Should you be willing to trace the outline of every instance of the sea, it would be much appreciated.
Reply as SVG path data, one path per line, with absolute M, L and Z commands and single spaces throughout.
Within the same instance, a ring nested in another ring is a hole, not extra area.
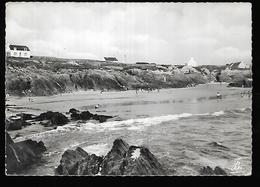
M 158 160 L 167 171 L 167 175 L 182 176 L 195 176 L 200 175 L 200 169 L 207 166 L 213 167 L 218 166 L 225 170 L 230 175 L 238 176 L 245 175 L 251 175 L 252 138 L 251 113 L 252 98 L 250 94 L 251 88 L 232 88 L 223 83 L 210 83 L 187 88 L 176 88 L 156 90 L 148 92 L 139 90 L 101 92 L 95 91 L 83 91 L 52 96 L 33 97 L 34 102 L 28 102 L 26 98 L 12 98 L 10 102 L 37 113 L 49 110 L 67 113 L 71 107 L 82 111 L 87 110 L 93 113 L 115 116 L 106 122 L 100 123 L 93 121 L 83 122 L 85 121 L 71 122 L 52 130 L 32 131 L 33 126 L 30 131 L 15 139 L 15 141 L 21 141 L 29 138 L 38 141 L 43 141 L 47 149 L 40 161 L 17 175 L 54 175 L 54 170 L 59 164 L 62 154 L 68 149 L 82 148 L 90 154 L 105 155 L 112 148 L 113 142 L 116 138 L 121 138 L 131 145 L 146 146 L 156 156 Z M 222 95 L 221 99 L 216 97 L 217 91 Z

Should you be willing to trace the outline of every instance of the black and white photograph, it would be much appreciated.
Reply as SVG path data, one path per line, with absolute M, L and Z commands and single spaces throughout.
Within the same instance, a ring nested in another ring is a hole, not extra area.
M 195 176 L 252 176 L 252 20 L 251 3 L 206 3 L 114 2 L 6 2 L 5 8 L 5 175 L 10 176 Z

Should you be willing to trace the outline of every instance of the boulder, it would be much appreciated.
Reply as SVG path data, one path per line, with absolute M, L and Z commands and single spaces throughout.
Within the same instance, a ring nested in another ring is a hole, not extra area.
M 129 146 L 127 143 L 120 139 L 116 139 L 114 142 L 112 150 L 106 155 L 102 163 L 102 167 L 101 174 L 104 175 L 127 175 L 131 176 L 136 175 L 164 175 L 167 173 L 166 172 L 156 158 L 149 150 L 148 148 L 141 146 Z
M 20 116 L 22 121 L 30 120 L 34 119 L 33 114 L 21 113 L 16 115 L 19 116 Z
M 76 150 L 68 150 L 63 153 L 62 158 L 60 162 L 60 164 L 55 170 L 55 174 L 58 175 L 94 175 L 98 174 L 101 162 L 102 162 L 102 157 L 97 156 L 93 154 L 91 155 L 90 155 L 81 148 L 77 146 Z
M 111 116 L 101 115 L 95 114 L 92 116 L 92 119 L 99 121 L 101 123 L 108 121 L 106 120 L 113 117 Z
M 69 122 L 68 118 L 64 115 L 62 113 L 56 112 L 48 111 L 44 113 L 42 113 L 38 116 L 34 118 L 39 121 L 48 120 L 52 123 L 49 125 L 63 125 Z
M 88 111 L 83 111 L 81 112 L 73 108 L 69 110 L 69 113 L 71 113 L 71 119 L 74 120 L 93 120 L 91 119 L 99 121 L 101 123 L 107 121 L 107 119 L 112 118 L 112 116 L 108 116 L 104 115 L 93 114 Z
M 9 131 L 14 130 L 18 130 L 23 129 L 21 128 L 27 126 L 31 125 L 31 123 L 21 120 L 23 119 L 11 120 L 10 119 L 5 121 L 6 129 L 7 130 Z
M 117 139 L 113 142 L 113 146 L 112 148 L 105 157 L 102 163 L 102 167 L 101 174 L 104 175 L 123 175 L 123 168 L 125 164 L 124 159 L 125 156 L 130 146 L 124 141 L 121 139 Z
M 81 112 L 80 111 L 74 108 L 71 108 L 69 111 L 69 113 L 73 114 L 77 113 Z
M 55 170 L 56 175 L 130 175 L 165 175 L 166 173 L 162 166 L 158 161 L 154 155 L 146 147 L 140 146 L 129 146 L 126 142 L 121 139 L 116 139 L 113 144 L 113 147 L 105 157 L 99 157 L 94 154 L 90 155 L 82 149 L 78 147 L 76 150 L 68 150 L 64 152 L 61 159 L 60 164 Z
M 6 133 L 6 173 L 9 174 L 16 173 L 23 169 L 27 168 L 29 166 L 37 161 L 41 158 L 43 152 L 46 151 L 46 147 L 44 146 L 43 142 L 37 142 L 30 139 L 23 141 L 15 143 L 13 141 L 9 135 L 10 134 Z
M 84 111 L 80 113 L 80 116 L 81 120 L 90 120 L 92 118 L 93 114 L 88 111 Z
M 10 131 L 13 130 L 17 130 L 22 129 L 22 123 L 20 122 L 16 122 L 9 120 L 5 120 L 6 130 Z
M 200 174 L 203 175 L 227 175 L 227 174 L 223 169 L 218 166 L 216 166 L 214 170 L 210 167 L 208 165 L 207 167 L 203 167 L 200 171 Z

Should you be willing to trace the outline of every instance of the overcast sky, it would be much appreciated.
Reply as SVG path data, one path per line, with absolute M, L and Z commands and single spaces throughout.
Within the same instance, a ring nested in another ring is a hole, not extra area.
M 103 59 L 104 56 L 115 56 L 121 61 L 128 63 L 134 63 L 137 61 L 143 61 L 154 62 L 162 64 L 184 64 L 193 56 L 199 65 L 204 64 L 224 64 L 237 61 L 242 61 L 251 62 L 251 3 L 35 3 L 13 3 L 6 4 L 6 42 L 10 44 L 27 45 L 31 50 L 33 55 L 63 57 L 97 59 Z

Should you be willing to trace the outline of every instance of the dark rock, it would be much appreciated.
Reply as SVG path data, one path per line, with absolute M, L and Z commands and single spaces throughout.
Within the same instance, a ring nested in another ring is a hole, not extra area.
M 14 142 L 8 133 L 5 133 L 6 137 L 6 143 L 7 145 L 11 144 L 15 143 Z
M 17 116 L 20 116 L 22 121 L 30 120 L 34 119 L 33 114 L 21 113 L 22 114 L 17 114 Z
M 141 147 L 135 146 L 129 146 L 126 142 L 121 139 L 116 139 L 113 144 L 112 148 L 109 152 L 104 158 L 94 155 L 95 154 L 90 155 L 79 147 L 75 151 L 69 150 L 65 151 L 60 162 L 60 164 L 55 170 L 56 175 L 166 175 L 165 171 L 162 166 L 157 160 L 155 156 L 146 148 L 142 146 Z
M 30 139 L 23 141 L 15 143 L 12 140 L 8 133 L 6 133 L 6 164 L 7 174 L 10 174 L 18 172 L 23 169 L 24 169 L 34 163 L 40 159 L 43 152 L 46 151 L 46 147 L 44 145 L 41 141 L 37 143 L 37 142 Z
M 115 140 L 113 146 L 111 150 L 105 157 L 102 163 L 102 167 L 101 174 L 104 175 L 166 175 L 165 171 L 162 166 L 157 160 L 155 156 L 145 147 L 129 146 L 127 143 L 120 139 L 116 139 L 118 140 Z
M 94 154 L 90 155 L 81 148 L 79 146 L 75 151 L 73 150 L 69 150 L 65 151 L 60 162 L 60 164 L 55 170 L 56 175 L 95 175 L 99 172 L 99 168 L 102 161 L 102 157 L 99 157 L 95 155 Z
M 200 174 L 203 175 L 227 175 L 227 174 L 223 169 L 218 166 L 216 166 L 214 170 L 210 167 L 208 165 L 207 167 L 203 167 L 200 171 Z
M 63 125 L 67 123 L 68 122 L 69 122 L 68 118 L 64 115 L 58 112 L 56 112 L 51 119 L 51 123 L 54 124 L 59 125 Z
M 6 130 L 10 131 L 13 130 L 18 130 L 22 129 L 22 122 L 20 121 L 15 121 L 15 122 L 10 120 L 6 120 L 5 122 L 6 128 Z
M 35 119 L 39 121 L 48 120 L 50 120 L 52 126 L 53 125 L 63 125 L 69 122 L 68 118 L 64 115 L 62 113 L 56 112 L 48 111 L 44 113 L 42 113 L 38 116 Z
M 217 175 L 227 175 L 227 173 L 221 168 L 217 166 L 216 166 L 214 170 L 214 173 Z
M 5 122 L 6 126 L 6 130 L 10 131 L 13 130 L 18 130 L 23 129 L 21 128 L 27 126 L 31 125 L 31 123 L 24 121 L 23 122 L 20 118 L 19 120 L 14 120 L 16 121 L 10 120 L 6 120 Z
M 213 175 L 214 173 L 214 171 L 211 167 L 207 166 L 208 167 L 204 167 L 200 170 L 200 174 L 203 175 Z
M 71 108 L 69 111 L 69 113 L 73 114 L 78 113 L 81 111 L 74 109 L 76 108 Z
M 74 120 L 80 120 L 81 118 L 80 114 L 76 113 L 72 113 L 71 115 L 71 119 Z
M 88 111 L 84 111 L 80 113 L 80 116 L 81 120 L 90 120 L 92 118 L 93 114 Z
M 112 118 L 112 116 L 108 116 L 104 115 L 93 114 L 88 111 L 84 111 L 80 113 L 79 112 L 79 111 L 73 108 L 71 110 L 70 108 L 71 118 L 73 120 L 89 120 L 93 119 L 99 121 L 101 123 L 107 121 L 107 119 Z
M 9 117 L 9 119 L 5 121 L 6 125 L 6 130 L 19 130 L 23 128 L 21 127 L 29 126 L 32 124 L 28 122 L 25 121 L 31 119 L 32 119 L 32 114 L 28 114 L 22 113 L 20 114 L 18 114 L 14 116 Z
M 108 121 L 106 120 L 113 117 L 111 116 L 102 115 L 94 114 L 92 118 L 92 119 L 97 120 L 101 123 Z
M 129 148 L 129 146 L 126 142 L 121 139 L 116 139 L 113 144 L 113 147 L 105 157 L 102 163 L 102 167 L 101 174 L 104 175 L 123 175 L 123 172 L 121 164 L 125 165 L 124 157 L 126 154 Z

